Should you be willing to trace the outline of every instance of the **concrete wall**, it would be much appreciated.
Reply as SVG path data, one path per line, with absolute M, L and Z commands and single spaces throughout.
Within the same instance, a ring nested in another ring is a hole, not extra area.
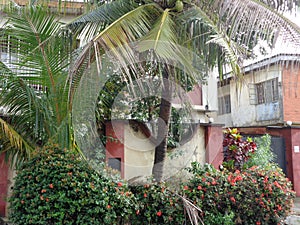
M 114 157 L 121 159 L 121 174 L 123 178 L 128 179 L 139 177 L 146 177 L 151 175 L 154 159 L 155 146 L 151 140 L 150 134 L 146 126 L 136 123 L 130 123 L 127 121 L 120 121 L 122 120 L 113 122 L 113 127 L 110 122 L 107 124 L 106 129 L 107 134 L 114 138 L 112 142 L 109 137 L 106 144 L 107 154 L 107 159 Z M 186 141 L 179 147 L 168 151 L 166 160 L 164 166 L 164 179 L 167 179 L 177 174 L 184 168 L 188 167 L 192 161 L 197 161 L 203 164 L 206 162 L 211 163 L 217 167 L 218 167 L 223 158 L 220 154 L 222 150 L 222 143 L 223 139 L 222 132 L 222 126 L 213 126 L 210 124 L 191 124 L 192 131 Z M 120 139 L 120 141 L 116 141 L 115 139 Z
M 134 129 L 127 123 L 124 127 L 124 179 L 130 179 L 134 177 L 141 176 L 149 176 L 152 174 L 152 170 L 154 159 L 154 152 L 155 146 L 150 140 L 142 131 L 138 126 Z
M 205 128 L 202 126 L 198 125 L 195 129 L 193 136 L 190 141 L 186 143 L 181 146 L 170 151 L 164 165 L 164 179 L 167 179 L 181 172 L 182 169 L 190 166 L 191 162 L 195 161 L 199 162 L 203 164 L 205 163 Z
M 264 69 L 248 72 L 242 79 L 237 81 L 232 79 L 229 84 L 218 88 L 218 97 L 228 95 L 230 92 L 231 106 L 231 114 L 217 115 L 217 122 L 226 124 L 224 125 L 228 127 L 256 126 L 274 124 L 282 122 L 282 105 L 281 92 L 279 87 L 279 101 L 263 104 L 255 104 L 252 100 L 255 96 L 255 84 L 268 80 L 275 78 L 278 78 L 279 84 L 281 81 L 281 69 L 279 64 L 277 65 L 271 66 Z

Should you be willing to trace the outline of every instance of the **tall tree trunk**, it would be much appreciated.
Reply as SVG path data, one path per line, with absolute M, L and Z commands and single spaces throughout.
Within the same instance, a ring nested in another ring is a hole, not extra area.
M 162 72 L 163 82 L 162 92 L 160 105 L 159 116 L 157 136 L 158 143 L 156 143 L 155 153 L 154 160 L 154 165 L 152 171 L 152 175 L 153 175 L 156 182 L 160 182 L 162 181 L 163 173 L 164 162 L 165 160 L 167 148 L 167 142 L 168 136 L 169 124 L 171 113 L 171 105 L 172 91 L 172 87 L 171 83 L 168 78 L 169 78 L 169 72 L 166 64 L 165 67 Z

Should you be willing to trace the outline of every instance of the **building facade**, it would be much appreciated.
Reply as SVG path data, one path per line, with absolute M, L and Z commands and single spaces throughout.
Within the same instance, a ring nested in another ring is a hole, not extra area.
M 237 127 L 243 135 L 258 136 L 265 134 L 270 134 L 272 143 L 271 147 L 277 156 L 277 161 L 290 180 L 293 182 L 295 191 L 297 192 L 297 196 L 300 196 L 300 153 L 299 149 L 300 143 L 300 67 L 300 55 L 296 54 L 279 54 L 244 67 L 245 75 L 241 80 L 236 80 L 229 76 L 223 80 L 218 82 L 218 113 L 215 120 L 220 123 L 224 123 L 226 127 Z

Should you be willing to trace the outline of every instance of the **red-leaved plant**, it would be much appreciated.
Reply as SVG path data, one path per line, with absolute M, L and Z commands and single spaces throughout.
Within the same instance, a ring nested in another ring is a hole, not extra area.
M 224 138 L 223 142 L 224 152 L 224 159 L 223 166 L 227 169 L 231 171 L 240 170 L 242 169 L 244 164 L 255 151 L 257 148 L 256 144 L 249 136 L 245 141 L 243 138 L 236 128 L 232 129 L 228 128 L 228 129 L 224 131 Z

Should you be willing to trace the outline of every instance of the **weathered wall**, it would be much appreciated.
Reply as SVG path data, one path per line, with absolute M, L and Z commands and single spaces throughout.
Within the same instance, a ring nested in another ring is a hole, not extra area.
M 121 138 L 121 141 L 110 141 L 109 138 L 106 145 L 107 151 L 107 159 L 110 157 L 114 157 L 121 158 L 122 168 L 121 166 L 122 176 L 126 179 L 142 176 L 150 176 L 152 173 L 152 169 L 154 158 L 155 145 L 150 141 L 149 134 L 145 134 L 145 130 L 143 126 L 133 125 L 125 121 L 118 121 L 112 126 L 107 124 L 107 134 L 113 137 Z M 197 161 L 204 164 L 206 162 L 213 163 L 217 165 L 220 161 L 220 156 L 217 152 L 221 152 L 221 144 L 223 139 L 221 126 L 219 126 L 217 130 L 213 129 L 207 130 L 211 125 L 202 126 L 201 124 L 196 124 L 193 130 L 193 134 L 190 139 L 179 147 L 168 152 L 164 167 L 164 180 L 176 174 L 186 167 L 190 166 L 190 162 Z M 208 151 L 210 151 L 210 155 L 207 155 Z
M 281 82 L 281 70 L 280 65 L 275 65 L 259 70 L 250 72 L 245 75 L 242 80 L 237 81 L 232 79 L 229 85 L 222 87 L 218 87 L 218 97 L 226 95 L 230 92 L 231 100 L 231 114 L 218 115 L 217 122 L 226 124 L 225 126 L 237 127 L 248 126 L 256 126 L 274 124 L 282 122 L 282 112 L 281 93 L 279 87 L 279 101 L 263 104 L 254 104 L 251 99 L 255 99 L 255 84 L 268 80 L 275 78 L 278 78 L 278 81 Z M 227 91 L 229 87 L 230 91 Z
M 233 126 L 233 120 L 231 114 L 232 113 L 223 114 L 219 114 L 217 111 L 214 116 L 214 114 L 212 115 L 215 119 L 216 117 L 216 123 L 223 123 L 226 127 L 230 127 Z M 227 83 L 229 84 L 219 87 L 218 88 L 218 98 L 229 95 L 231 95 L 230 91 L 231 89 L 230 83 Z M 233 99 L 231 99 L 231 104 L 233 101 Z M 232 107 L 232 103 L 231 106 Z M 232 112 L 232 108 L 231 109 Z
M 190 166 L 191 162 L 195 161 L 199 162 L 203 164 L 205 163 L 205 128 L 202 126 L 198 125 L 198 126 L 195 130 L 195 131 L 194 135 L 190 141 L 175 149 L 174 149 L 169 153 L 164 166 L 164 179 L 170 178 L 172 176 L 180 172 L 182 169 Z
M 124 178 L 129 179 L 138 176 L 150 176 L 152 172 L 152 168 L 154 159 L 154 150 L 155 146 L 151 142 L 145 135 L 138 126 L 134 129 L 127 123 L 124 127 Z

